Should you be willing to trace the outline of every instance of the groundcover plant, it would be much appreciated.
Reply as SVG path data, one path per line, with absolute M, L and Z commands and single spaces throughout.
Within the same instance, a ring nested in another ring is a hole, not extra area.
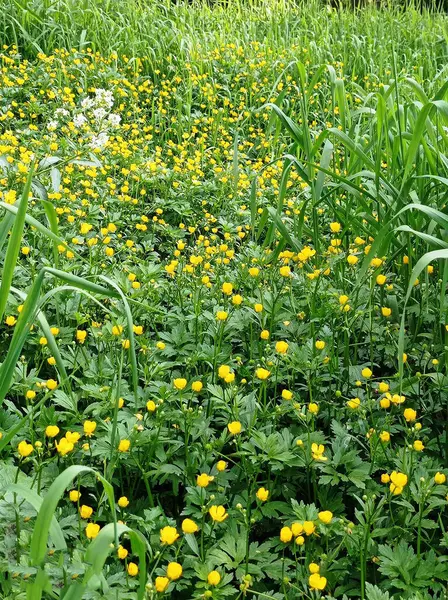
M 442 12 L 412 5 L 327 6 L 323 3 L 245 2 L 175 4 L 137 1 L 0 0 L 0 54 L 0 597 L 4 600 L 159 599 L 360 599 L 372 600 L 446 598 L 448 575 L 448 307 L 445 294 L 448 282 L 448 83 L 447 18 Z

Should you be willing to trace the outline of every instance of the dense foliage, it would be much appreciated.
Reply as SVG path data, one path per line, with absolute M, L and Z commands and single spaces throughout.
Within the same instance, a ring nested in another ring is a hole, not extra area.
M 283 4 L 172 5 L 125 2 L 3 2 L 0 115 L 0 475 L 0 595 L 3 600 L 189 598 L 239 599 L 360 598 L 369 600 L 445 598 L 448 578 L 448 484 L 448 308 L 445 296 L 447 282 L 448 96 L 446 18 L 440 13 L 370 7 L 357 13 L 314 4 L 300 7 Z

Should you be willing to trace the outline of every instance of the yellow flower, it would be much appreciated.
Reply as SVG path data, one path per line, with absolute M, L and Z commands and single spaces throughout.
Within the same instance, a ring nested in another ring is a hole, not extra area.
M 72 432 L 68 431 L 65 436 L 68 442 L 74 444 L 78 442 L 80 438 L 80 434 L 77 432 Z
M 126 549 L 121 545 L 120 544 L 117 550 L 117 554 L 119 559 L 124 560 L 128 555 L 128 550 Z
M 369 379 L 372 375 L 373 374 L 371 370 L 372 369 L 365 367 L 367 368 L 362 369 L 361 373 L 364 378 Z
M 58 452 L 61 456 L 64 456 L 70 452 L 74 450 L 74 444 L 65 437 L 64 437 L 60 439 L 59 443 L 56 443 L 56 448 Z
M 321 340 L 317 340 L 315 343 L 315 346 L 317 350 L 323 350 L 325 348 L 326 344 L 325 342 Z
M 386 307 L 382 307 L 381 310 L 383 316 L 385 317 L 389 317 L 391 315 L 392 311 L 390 308 Z
M 94 523 L 90 523 L 86 526 L 85 530 L 86 536 L 90 539 L 95 539 L 98 534 L 100 530 L 100 525 Z
M 390 433 L 386 431 L 382 431 L 379 436 L 381 441 L 386 443 L 390 441 Z
M 127 497 L 125 496 L 123 496 L 118 499 L 118 503 L 119 507 L 124 508 L 125 508 L 129 505 L 129 501 Z
M 319 574 L 320 573 L 314 573 L 309 576 L 309 580 L 308 581 L 309 585 L 312 590 L 324 590 L 326 586 L 327 582 L 327 579 Z
M 256 495 L 259 501 L 264 502 L 268 500 L 269 496 L 269 491 L 267 490 L 263 487 L 262 487 L 257 490 Z
M 17 323 L 17 319 L 13 316 L 7 316 L 5 320 L 6 325 L 11 326 L 11 327 L 15 325 Z
M 284 277 L 290 277 L 291 275 L 291 270 L 289 266 L 282 266 L 279 270 L 281 276 Z
M 119 441 L 118 450 L 120 452 L 128 452 L 131 444 L 129 439 L 123 439 Z
M 360 403 L 361 403 L 360 398 L 357 397 L 346 402 L 349 409 L 356 410 L 358 407 L 359 409 Z
M 270 371 L 261 367 L 256 369 L 256 375 L 258 379 L 262 380 L 266 380 L 270 375 Z
M 90 518 L 93 513 L 93 508 L 86 505 L 82 505 L 79 509 L 79 512 L 82 519 L 86 519 Z
M 182 525 L 181 525 L 183 533 L 188 534 L 192 534 L 198 531 L 198 529 L 199 529 L 197 525 L 192 519 L 187 518 L 182 521 Z
M 87 336 L 87 331 L 83 330 L 77 330 L 76 333 L 76 339 L 80 344 L 84 344 L 85 341 Z
M 321 522 L 325 524 L 326 524 L 330 523 L 333 517 L 333 516 L 332 512 L 327 510 L 328 511 L 321 511 L 318 513 L 318 517 Z
M 445 483 L 446 481 L 446 475 L 440 472 L 437 472 L 434 477 L 434 481 L 435 483 L 440 485 Z
M 263 311 L 263 305 L 260 303 L 256 303 L 254 306 L 254 308 L 255 312 L 260 313 Z
M 385 473 L 384 472 L 381 476 L 381 482 L 384 484 L 386 484 L 390 482 L 390 478 L 389 474 Z
M 385 393 L 389 391 L 389 385 L 385 382 L 380 382 L 378 388 L 379 392 L 381 393 Z
M 81 495 L 79 491 L 77 490 L 71 490 L 69 493 L 69 497 L 70 501 L 75 502 L 77 502 L 79 499 Z
M 302 546 L 305 542 L 305 538 L 303 536 L 299 535 L 295 540 L 295 543 L 300 546 Z
M 233 291 L 233 284 L 228 282 L 224 282 L 222 285 L 222 292 L 227 295 L 231 295 Z
M 280 538 L 281 542 L 286 543 L 290 542 L 293 536 L 293 533 L 291 528 L 286 526 L 280 530 Z
M 162 350 L 164 350 L 166 346 L 167 345 L 163 342 L 159 341 L 156 345 L 157 349 Z
M 162 544 L 172 545 L 177 539 L 178 539 L 179 535 L 176 528 L 171 526 L 166 526 L 160 530 L 160 540 Z
M 168 587 L 170 583 L 170 581 L 167 577 L 157 576 L 155 580 L 155 587 L 157 592 L 161 593 L 165 592 Z
M 346 295 L 340 295 L 339 298 L 339 302 L 341 306 L 342 306 L 346 305 L 349 300 L 349 297 Z
M 229 423 L 227 427 L 228 427 L 228 431 L 233 435 L 236 435 L 240 433 L 242 429 L 242 426 L 240 422 L 238 421 L 234 421 L 230 423 Z
M 289 346 L 287 342 L 283 341 L 278 341 L 275 346 L 276 351 L 280 354 L 286 354 L 287 351 Z M 257 375 L 258 377 L 258 372 Z
M 260 270 L 256 267 L 253 267 L 249 268 L 249 275 L 252 277 L 257 277 L 259 274 Z
M 349 265 L 355 265 L 359 260 L 358 256 L 351 254 L 347 257 L 347 261 Z
M 292 532 L 295 537 L 299 536 L 303 531 L 303 527 L 302 523 L 296 522 L 294 522 L 291 526 L 291 528 Z
M 222 522 L 227 519 L 229 515 L 226 511 L 225 507 L 221 505 L 217 506 L 218 505 L 212 505 L 209 510 L 209 514 L 213 520 L 214 521 L 218 522 Z
M 264 340 L 268 340 L 270 336 L 270 334 L 268 330 L 262 330 L 260 334 L 260 338 Z
M 222 472 L 226 470 L 227 466 L 227 462 L 223 460 L 219 460 L 216 466 L 216 467 L 219 472 Z
M 209 585 L 216 586 L 220 583 L 221 579 L 221 577 L 218 571 L 214 570 L 209 573 L 207 577 L 207 581 Z
M 112 333 L 114 336 L 118 336 L 122 333 L 123 329 L 123 327 L 118 325 L 114 325 L 112 328 Z
M 319 445 L 315 443 L 313 443 L 311 447 L 311 451 L 313 459 L 319 461 L 325 461 L 329 459 L 322 454 L 325 452 L 325 447 L 321 444 Z
M 308 411 L 312 414 L 317 414 L 319 410 L 319 408 L 317 404 L 313 402 L 308 404 Z
M 318 564 L 314 563 L 310 563 L 308 567 L 309 570 L 311 574 L 319 573 L 320 569 L 320 567 Z
M 293 393 L 289 390 L 286 389 L 282 390 L 282 398 L 285 400 L 291 400 L 293 396 Z
M 23 441 L 18 444 L 18 452 L 20 456 L 24 458 L 30 455 L 33 451 L 33 445 L 26 442 L 27 441 Z
M 46 385 L 47 389 L 52 390 L 56 389 L 56 388 L 58 385 L 57 381 L 56 381 L 53 379 L 48 379 L 46 383 Z
M 415 451 L 422 452 L 424 449 L 425 448 L 421 440 L 415 440 L 413 444 L 413 447 Z
M 203 387 L 203 385 L 201 381 L 193 381 L 191 385 L 192 390 L 197 393 L 201 391 Z
M 212 476 L 207 475 L 206 473 L 202 473 L 202 474 L 197 476 L 197 480 L 196 481 L 198 486 L 202 488 L 204 488 L 208 486 L 210 482 L 214 481 L 214 477 Z
M 135 563 L 131 562 L 130 562 L 127 567 L 127 571 L 130 576 L 134 577 L 138 574 L 139 570 L 137 565 Z
M 228 317 L 228 313 L 225 311 L 218 311 L 216 314 L 216 319 L 219 321 L 225 321 Z
M 58 426 L 54 425 L 50 425 L 46 427 L 45 433 L 47 437 L 51 438 L 56 437 L 59 433 L 60 430 Z
M 184 378 L 176 378 L 173 383 L 175 388 L 180 391 L 184 389 L 185 388 L 187 384 L 187 380 Z
M 97 425 L 97 423 L 93 421 L 86 420 L 83 425 L 84 434 L 88 437 L 91 437 L 94 433 L 96 429 Z
M 338 222 L 331 222 L 330 225 L 330 229 L 332 233 L 339 233 L 341 230 L 341 224 Z
M 376 279 L 376 283 L 381 286 L 385 284 L 387 279 L 385 275 L 380 275 L 382 274 L 378 275 L 377 275 Z
M 303 529 L 306 535 L 308 536 L 312 535 L 315 531 L 315 524 L 311 521 L 305 521 L 303 524 Z
M 179 579 L 182 575 L 183 570 L 181 565 L 179 563 L 175 562 L 170 562 L 167 567 L 167 569 L 166 574 L 169 579 L 173 581 Z
M 243 301 L 243 297 L 241 295 L 237 294 L 232 297 L 232 303 L 237 306 L 241 305 Z
M 156 408 L 157 408 L 155 402 L 151 400 L 150 400 L 146 403 L 146 407 L 149 413 L 150 412 L 155 412 Z
M 390 484 L 390 491 L 395 495 L 401 494 L 408 481 L 407 475 L 397 471 L 393 471 L 390 476 L 391 483 Z
M 221 365 L 218 370 L 218 376 L 223 379 L 224 379 L 230 374 L 231 370 L 229 366 L 225 365 Z
M 408 422 L 412 422 L 416 420 L 416 418 L 417 414 L 415 410 L 410 408 L 406 408 L 408 409 L 405 409 L 403 415 L 406 421 Z

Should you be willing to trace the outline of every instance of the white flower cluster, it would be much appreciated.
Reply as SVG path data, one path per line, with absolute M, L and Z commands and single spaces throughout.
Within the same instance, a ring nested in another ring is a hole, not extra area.
M 91 149 L 96 150 L 101 150 L 106 146 L 109 140 L 109 130 L 118 127 L 121 121 L 121 115 L 111 112 L 114 102 L 114 97 L 112 92 L 101 88 L 97 88 L 93 96 L 87 97 L 82 100 L 77 110 L 72 114 L 64 108 L 58 108 L 55 112 L 52 119 L 48 123 L 46 128 L 50 131 L 55 131 L 60 126 L 62 122 L 67 121 L 71 118 L 74 126 L 78 129 L 82 129 L 87 124 L 89 124 L 91 133 L 88 143 Z

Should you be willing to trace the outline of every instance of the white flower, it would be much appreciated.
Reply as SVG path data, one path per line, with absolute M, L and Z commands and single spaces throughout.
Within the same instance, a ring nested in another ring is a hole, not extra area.
M 88 97 L 84 99 L 83 99 L 81 103 L 82 108 L 88 109 L 92 107 L 94 103 L 93 99 L 92 99 Z
M 56 130 L 59 124 L 57 120 L 50 120 L 47 125 L 47 129 L 50 131 L 52 131 Z
M 100 120 L 104 119 L 104 118 L 106 115 L 107 114 L 105 109 L 101 107 L 96 109 L 92 111 L 95 118 L 95 119 Z
M 119 125 L 121 120 L 121 116 L 117 114 L 113 113 L 110 113 L 108 119 L 109 123 L 113 126 L 117 126 Z
M 87 120 L 85 116 L 81 114 L 78 114 L 73 117 L 73 122 L 75 126 L 75 127 L 80 128 L 87 122 Z
M 65 109 L 61 108 L 57 108 L 55 112 L 55 117 L 59 118 L 60 117 L 67 117 L 69 116 L 69 112 Z
M 109 137 L 105 132 L 101 132 L 98 136 L 93 136 L 89 144 L 92 149 L 101 149 L 105 147 L 109 139 Z

